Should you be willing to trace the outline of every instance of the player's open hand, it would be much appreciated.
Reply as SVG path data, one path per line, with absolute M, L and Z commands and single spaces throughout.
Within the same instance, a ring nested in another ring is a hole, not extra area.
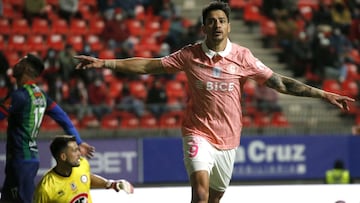
M 349 111 L 350 109 L 348 102 L 353 102 L 356 100 L 347 96 L 344 96 L 329 92 L 326 92 L 325 95 L 325 99 L 329 101 L 331 103 L 337 106 L 341 109 L 345 111 Z
M 132 184 L 126 180 L 124 179 L 120 179 L 122 180 L 110 180 L 107 184 L 107 189 L 113 188 L 116 192 L 120 192 L 118 191 L 123 190 L 128 194 L 132 194 L 134 192 L 134 188 Z
M 90 145 L 85 142 L 82 142 L 79 146 L 81 154 L 87 158 L 90 159 L 94 156 L 95 148 L 95 147 Z
M 105 60 L 102 60 L 94 57 L 82 55 L 78 55 L 73 57 L 78 60 L 79 60 L 79 62 L 76 67 L 76 69 L 81 69 L 98 68 L 103 68 L 105 64 Z

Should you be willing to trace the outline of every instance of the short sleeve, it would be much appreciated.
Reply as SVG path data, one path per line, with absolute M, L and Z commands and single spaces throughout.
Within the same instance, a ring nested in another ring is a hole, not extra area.
M 161 59 L 162 66 L 163 66 L 166 72 L 171 73 L 175 73 L 183 70 L 184 67 L 186 67 L 186 62 L 189 61 L 189 57 L 191 57 L 189 47 L 187 46 L 169 55 L 162 58 Z

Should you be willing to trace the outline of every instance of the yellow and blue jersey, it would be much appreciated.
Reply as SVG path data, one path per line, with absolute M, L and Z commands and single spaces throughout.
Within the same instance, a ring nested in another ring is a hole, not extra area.
M 81 158 L 79 167 L 73 167 L 71 175 L 68 177 L 64 177 L 58 174 L 52 169 L 47 172 L 40 181 L 37 186 L 34 195 L 33 202 L 36 203 L 92 203 L 90 192 L 90 166 L 88 162 L 85 158 Z

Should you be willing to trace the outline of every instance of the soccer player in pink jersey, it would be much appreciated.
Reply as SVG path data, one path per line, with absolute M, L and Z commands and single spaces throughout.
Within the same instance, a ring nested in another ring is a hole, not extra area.
M 241 95 L 242 87 L 248 78 L 276 90 L 281 93 L 299 96 L 320 98 L 344 110 L 349 110 L 347 102 L 355 101 L 351 98 L 328 92 L 312 87 L 293 79 L 274 72 L 253 55 L 249 49 L 233 43 L 229 39 L 229 34 L 231 29 L 229 20 L 230 10 L 228 4 L 216 1 L 209 4 L 202 12 L 203 24 L 202 29 L 206 37 L 203 42 L 185 46 L 180 50 L 168 56 L 160 58 L 141 58 L 137 57 L 125 59 L 113 59 L 109 60 L 99 59 L 88 56 L 76 56 L 80 61 L 76 69 L 101 68 L 106 68 L 126 73 L 147 74 L 175 73 L 179 71 L 185 71 L 188 80 L 189 92 L 189 98 L 182 127 L 184 156 L 184 162 L 189 176 L 192 189 L 192 203 L 219 202 L 230 182 L 235 156 L 235 150 L 239 146 L 242 123 Z

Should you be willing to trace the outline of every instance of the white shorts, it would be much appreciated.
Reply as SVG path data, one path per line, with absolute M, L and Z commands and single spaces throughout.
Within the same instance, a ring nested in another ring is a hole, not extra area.
M 184 161 L 187 172 L 189 177 L 193 172 L 197 171 L 206 170 L 209 174 L 209 183 L 211 188 L 217 191 L 225 191 L 229 185 L 232 175 L 233 168 L 235 159 L 236 149 L 226 150 L 219 150 L 212 146 L 204 137 L 191 135 L 183 137 L 183 145 Z

